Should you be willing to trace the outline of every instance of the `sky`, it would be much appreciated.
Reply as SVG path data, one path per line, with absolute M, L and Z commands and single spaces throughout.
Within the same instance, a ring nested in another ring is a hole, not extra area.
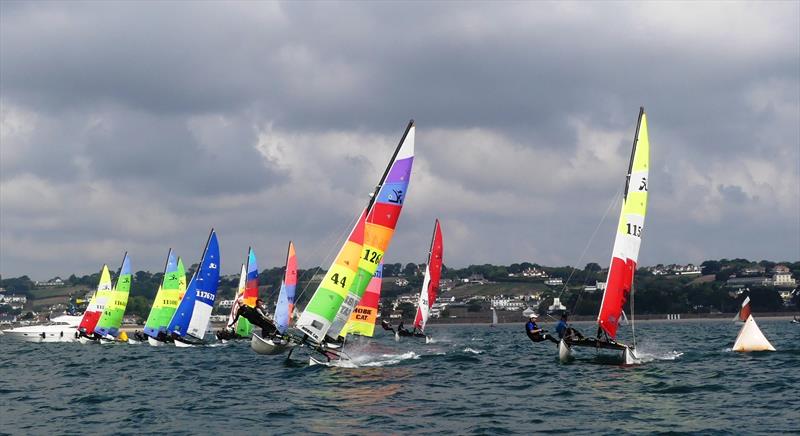
M 406 202 L 385 262 L 425 262 L 435 217 L 442 221 L 445 265 L 536 263 L 550 266 L 608 264 L 639 107 L 647 110 L 651 148 L 650 196 L 639 264 L 693 263 L 722 258 L 783 261 L 800 261 L 800 2 L 143 2 L 1 1 L 0 6 L 0 275 L 39 278 L 96 273 L 105 262 L 115 269 L 128 250 L 135 270 L 161 271 L 170 246 L 189 263 L 198 262 L 210 228 L 217 228 L 224 273 L 236 273 L 252 245 L 262 267 L 282 266 L 289 239 L 296 244 L 299 267 L 328 266 L 352 220 L 365 205 L 409 119 L 416 119 L 416 155 Z

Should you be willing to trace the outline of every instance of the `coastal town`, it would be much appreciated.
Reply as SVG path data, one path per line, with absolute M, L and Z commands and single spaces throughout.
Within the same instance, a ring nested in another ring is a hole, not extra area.
M 531 313 L 551 315 L 571 310 L 576 319 L 591 319 L 606 285 L 603 280 L 608 271 L 590 263 L 583 269 L 546 267 L 526 262 L 507 266 L 482 265 L 459 269 L 446 269 L 439 283 L 439 297 L 430 310 L 431 323 L 472 323 L 489 322 L 494 310 L 500 322 L 520 322 Z M 754 310 L 769 313 L 797 314 L 800 302 L 797 279 L 800 274 L 800 263 L 753 262 L 723 259 L 719 261 L 706 261 L 699 265 L 687 264 L 654 265 L 637 270 L 637 292 L 645 294 L 654 291 L 671 293 L 676 301 L 686 301 L 685 305 L 654 305 L 650 308 L 642 302 L 637 308 L 637 317 L 655 319 L 674 319 L 692 317 L 713 317 L 734 312 L 743 293 L 759 293 Z M 44 320 L 53 315 L 66 312 L 82 312 L 94 291 L 90 283 L 94 276 L 73 277 L 66 279 L 56 277 L 43 281 L 32 281 L 25 277 L 2 280 L 0 290 L 0 325 L 21 325 Z M 385 269 L 391 274 L 383 277 L 379 316 L 394 323 L 414 317 L 425 264 L 393 264 Z M 220 299 L 215 306 L 211 322 L 223 323 L 231 309 L 237 275 L 221 277 Z M 137 303 L 137 298 L 144 302 L 147 296 L 135 282 L 130 304 L 123 321 L 124 325 L 141 325 L 150 306 Z M 274 268 L 263 272 L 261 289 L 268 301 L 276 295 L 275 278 L 282 268 Z M 310 288 L 316 286 L 324 273 L 316 269 L 302 272 L 310 278 L 301 285 Z M 160 278 L 159 274 L 139 272 L 137 278 Z

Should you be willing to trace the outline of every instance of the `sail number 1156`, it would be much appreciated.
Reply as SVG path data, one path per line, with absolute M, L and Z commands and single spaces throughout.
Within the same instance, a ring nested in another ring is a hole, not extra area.
M 632 235 L 637 237 L 641 237 L 641 233 L 643 226 L 628 223 L 627 225 L 626 223 L 627 229 L 627 234 Z

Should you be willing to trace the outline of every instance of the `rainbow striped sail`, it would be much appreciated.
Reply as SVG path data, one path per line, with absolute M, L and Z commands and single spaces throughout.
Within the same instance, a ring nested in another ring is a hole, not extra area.
M 366 212 L 364 209 L 350 233 L 347 240 L 344 244 L 297 322 L 297 327 L 319 344 L 323 340 L 334 319 L 340 306 L 347 295 L 348 287 L 356 275 L 363 241 Z
M 632 150 L 619 220 L 606 287 L 598 316 L 599 327 L 607 334 L 610 339 L 615 339 L 623 307 L 631 291 L 639 253 L 648 197 L 649 155 L 649 144 L 647 122 L 644 108 L 640 108 L 639 118 Z
M 377 320 L 382 281 L 383 261 L 381 261 L 367 287 L 365 292 L 358 305 L 353 311 L 350 318 L 342 331 L 343 335 L 351 334 L 369 337 L 373 337 L 375 324 Z
M 437 218 L 435 225 L 428 257 L 425 276 L 418 301 L 418 307 L 414 322 L 414 329 L 423 333 L 430 313 L 430 309 L 435 302 L 438 295 L 441 272 L 443 261 L 443 238 L 439 221 Z
M 104 265 L 101 274 L 97 289 L 85 311 L 77 330 L 87 333 L 85 334 L 90 336 L 93 332 L 111 295 L 112 285 L 111 277 L 107 265 Z
M 204 337 L 216 296 L 219 283 L 220 253 L 216 232 L 212 229 L 202 257 L 199 268 L 190 281 L 186 292 L 168 326 L 168 331 L 180 337 L 190 336 L 200 340 Z
M 244 304 L 251 307 L 255 307 L 258 296 L 258 271 L 256 257 L 252 248 L 248 249 L 248 255 L 247 266 L 243 265 L 242 274 L 240 277 L 240 294 L 237 294 L 237 298 L 234 304 L 238 305 L 239 295 L 243 298 Z M 247 319 L 240 317 L 237 322 L 235 329 L 236 334 L 242 337 L 248 337 L 252 334 L 253 326 Z
M 297 282 L 297 263 L 295 249 L 293 244 L 290 240 L 287 254 L 286 265 L 286 269 L 283 281 L 282 281 L 276 307 L 274 319 L 277 329 L 281 334 L 285 332 L 290 323 L 294 306 L 295 294 Z
M 181 284 L 185 287 L 186 277 L 182 262 L 176 259 L 171 248 L 168 254 L 163 277 L 144 327 L 144 332 L 149 336 L 154 338 L 158 337 L 159 332 L 166 332 L 168 324 L 179 304 L 182 291 Z
M 119 335 L 123 317 L 127 305 L 131 285 L 132 275 L 130 262 L 127 251 L 124 256 L 122 264 L 116 284 L 112 291 L 108 302 L 96 326 L 94 332 L 102 336 L 110 335 L 115 338 Z
M 364 242 L 358 266 L 358 272 L 343 303 L 340 307 L 335 319 L 328 333 L 329 338 L 333 340 L 340 336 L 352 312 L 360 300 L 390 244 L 407 192 L 414 157 L 415 125 L 411 119 L 370 202 L 364 232 Z

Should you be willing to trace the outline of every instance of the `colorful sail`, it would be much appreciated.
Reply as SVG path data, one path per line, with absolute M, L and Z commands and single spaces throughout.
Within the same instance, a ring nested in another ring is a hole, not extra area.
M 180 302 L 181 286 L 181 282 L 186 283 L 185 272 L 182 267 L 182 262 L 177 261 L 171 249 L 169 249 L 163 277 L 144 327 L 144 332 L 149 336 L 155 338 L 159 335 L 159 332 L 166 332 L 168 324 L 175 312 Z
M 297 283 L 297 263 L 295 249 L 293 244 L 290 240 L 287 254 L 285 274 L 281 286 L 277 302 L 274 319 L 277 328 L 280 333 L 284 333 L 289 326 L 294 307 L 295 294 Z
M 649 154 L 649 144 L 647 122 L 644 108 L 641 108 L 632 150 L 621 210 L 606 287 L 598 316 L 599 326 L 611 339 L 615 339 L 623 307 L 632 289 L 633 277 L 637 264 L 648 198 Z
M 101 336 L 105 336 L 109 335 L 115 338 L 119 335 L 123 317 L 127 305 L 131 285 L 132 275 L 131 267 L 129 258 L 126 251 L 116 284 L 112 291 L 108 302 L 96 326 L 94 331 Z
M 101 274 L 97 289 L 85 311 L 77 330 L 84 331 L 90 336 L 93 332 L 111 295 L 112 285 L 111 277 L 107 265 L 104 265 Z
M 345 326 L 343 330 L 343 335 L 348 334 L 353 334 L 363 336 L 372 337 L 374 333 L 374 329 L 378 314 L 378 309 L 379 305 L 382 281 L 383 261 L 381 261 L 367 287 L 367 288 L 358 305 L 353 311 L 350 318 Z
M 435 302 L 439 291 L 441 271 L 443 262 L 443 240 L 439 221 L 437 218 L 435 225 L 428 257 L 425 276 L 419 298 L 418 303 L 418 307 L 414 322 L 414 328 L 420 332 L 424 331 L 430 313 L 430 309 Z
M 187 283 L 186 270 L 182 261 L 182 257 L 178 257 L 177 264 L 177 268 L 179 280 L 178 305 L 183 298 L 187 289 L 188 284 Z
M 248 258 L 244 283 L 244 289 L 242 293 L 244 304 L 251 307 L 255 307 L 258 296 L 258 271 L 256 257 L 252 248 L 248 249 Z M 252 334 L 253 327 L 251 323 L 246 319 L 240 316 L 235 328 L 236 334 L 242 337 L 248 337 Z
M 340 335 L 352 312 L 361 299 L 369 283 L 389 246 L 406 197 L 414 157 L 415 127 L 413 119 L 408 125 L 369 203 L 364 232 L 364 242 L 358 266 L 358 272 L 338 313 L 327 335 L 334 340 Z
M 200 339 L 204 337 L 216 296 L 219 282 L 220 254 L 216 232 L 212 229 L 202 257 L 199 268 L 193 276 L 186 290 L 185 294 L 168 326 L 168 331 L 181 336 L 189 336 Z
M 329 329 L 342 303 L 347 295 L 347 290 L 356 275 L 363 242 L 366 213 L 365 209 L 356 222 L 347 239 L 297 322 L 297 327 L 316 342 L 321 342 Z

